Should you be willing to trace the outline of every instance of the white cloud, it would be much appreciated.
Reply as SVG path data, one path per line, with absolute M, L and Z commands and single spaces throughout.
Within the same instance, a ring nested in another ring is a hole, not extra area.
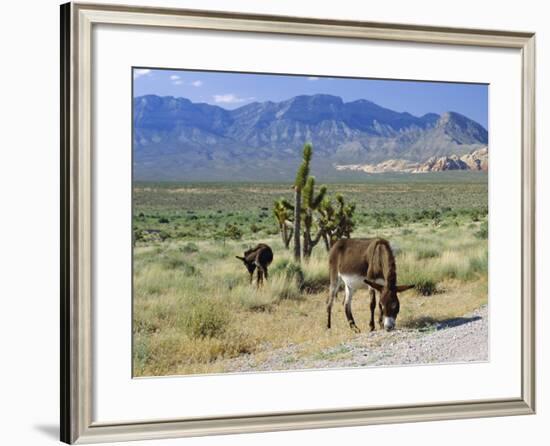
M 319 80 L 319 77 L 316 77 L 312 76 L 307 78 L 309 79 L 307 80 L 311 81 L 315 81 Z
M 147 76 L 151 74 L 151 70 L 149 69 L 134 69 L 133 76 L 134 74 L 134 79 L 137 79 L 143 76 Z
M 238 103 L 244 102 L 248 100 L 255 99 L 253 98 L 242 98 L 237 96 L 237 95 L 231 93 L 229 94 L 214 95 L 214 101 L 217 103 L 233 104 Z
M 172 82 L 174 83 L 172 84 L 176 85 L 180 85 L 184 82 L 180 80 L 176 80 Z
M 199 87 L 203 85 L 203 82 L 201 80 L 197 80 L 195 81 L 194 81 L 190 84 L 193 85 L 195 87 Z
M 176 81 L 180 79 L 180 76 L 176 75 L 171 75 L 170 78 L 172 81 Z

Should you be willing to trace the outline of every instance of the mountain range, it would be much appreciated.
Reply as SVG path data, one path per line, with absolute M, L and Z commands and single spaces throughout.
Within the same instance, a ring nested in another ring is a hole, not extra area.
M 345 171 L 336 166 L 378 164 L 391 160 L 400 160 L 406 163 L 423 163 L 430 159 L 453 156 L 461 157 L 487 146 L 488 131 L 478 123 L 458 113 L 450 111 L 442 114 L 429 113 L 419 117 L 406 112 L 396 112 L 364 99 L 347 102 L 336 96 L 319 94 L 309 96 L 303 95 L 279 102 L 254 102 L 232 110 L 204 103 L 194 103 L 185 98 L 168 97 L 149 95 L 133 98 L 134 179 L 138 180 L 241 181 L 255 181 L 292 180 L 299 161 L 304 142 L 312 142 L 314 150 L 312 169 L 319 177 L 335 175 Z

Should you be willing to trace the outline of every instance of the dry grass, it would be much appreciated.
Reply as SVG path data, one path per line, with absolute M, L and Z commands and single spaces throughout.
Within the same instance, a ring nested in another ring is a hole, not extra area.
M 248 243 L 228 242 L 224 245 L 215 242 L 195 241 L 190 248 L 188 242 L 168 242 L 136 247 L 134 271 L 134 375 L 142 376 L 223 372 L 229 359 L 247 353 L 259 361 L 269 357 L 271 350 L 294 344 L 300 344 L 297 355 L 321 355 L 323 350 L 350 340 L 355 336 L 348 326 L 340 303 L 334 306 L 333 329 L 325 330 L 326 316 L 325 304 L 328 281 L 327 254 L 322 246 L 317 247 L 311 260 L 299 267 L 292 262 L 290 252 L 284 250 L 278 238 L 263 240 L 273 247 L 275 257 L 267 284 L 259 290 L 249 284 L 247 271 L 233 255 L 241 253 Z M 420 225 L 411 225 L 406 228 L 387 229 L 376 235 L 384 236 L 392 242 L 397 256 L 398 282 L 432 284 L 434 288 L 424 296 L 422 288 L 402 294 L 398 328 L 424 329 L 439 321 L 464 315 L 487 302 L 487 242 L 474 237 L 478 227 L 433 228 Z M 354 300 L 354 314 L 361 329 L 367 330 L 369 315 L 367 291 L 359 291 Z

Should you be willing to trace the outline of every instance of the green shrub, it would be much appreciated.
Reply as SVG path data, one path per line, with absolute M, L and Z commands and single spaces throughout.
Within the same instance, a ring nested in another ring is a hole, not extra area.
M 236 225 L 227 223 L 229 224 L 226 224 L 223 234 L 225 238 L 226 237 L 233 240 L 239 240 L 241 239 L 243 234 L 242 232 Z
M 488 270 L 488 255 L 487 250 L 482 256 L 478 257 L 474 257 L 470 259 L 469 264 L 470 269 L 472 273 L 481 274 L 487 274 Z
M 225 333 L 230 322 L 229 313 L 220 302 L 213 301 L 209 299 L 201 299 L 192 303 L 186 310 L 181 318 L 181 322 L 186 333 L 193 338 L 208 338 L 219 337 Z
M 283 275 L 287 281 L 294 282 L 300 290 L 304 283 L 304 273 L 301 266 L 296 263 L 286 259 L 285 259 L 276 263 L 270 271 L 275 274 Z
M 434 248 L 424 248 L 419 250 L 416 254 L 416 258 L 417 260 L 421 260 L 435 258 L 440 256 L 440 251 Z
M 294 283 L 290 282 L 286 282 L 284 286 L 274 290 L 275 297 L 279 300 L 298 300 L 304 298 L 300 292 L 299 288 Z
M 195 253 L 199 251 L 199 250 L 198 246 L 194 243 L 191 242 L 184 245 L 184 246 L 180 248 L 182 252 L 187 253 Z
M 437 291 L 437 286 L 435 282 L 430 279 L 419 279 L 415 284 L 415 288 L 418 293 L 424 296 L 429 296 L 435 294 Z
M 476 238 L 481 239 L 487 239 L 488 237 L 488 222 L 486 221 L 484 221 L 480 226 L 479 230 L 475 232 L 475 234 Z
M 133 350 L 134 364 L 133 363 L 134 370 L 142 370 L 145 366 L 151 354 L 149 349 L 148 340 L 147 336 L 139 336 L 134 333 L 134 346 Z
M 199 272 L 196 267 L 185 260 L 178 256 L 170 255 L 164 255 L 161 259 L 161 264 L 163 268 L 171 270 L 177 270 L 182 271 L 184 275 L 189 276 L 195 275 Z

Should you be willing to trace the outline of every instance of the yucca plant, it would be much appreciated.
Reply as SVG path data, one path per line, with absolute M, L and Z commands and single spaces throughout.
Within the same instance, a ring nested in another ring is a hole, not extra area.
M 314 212 L 318 210 L 325 197 L 327 190 L 327 186 L 321 186 L 318 194 L 315 194 L 315 178 L 310 176 L 307 180 L 303 192 L 303 198 L 302 202 L 303 210 L 304 227 L 303 234 L 303 255 L 306 259 L 310 258 L 313 250 L 323 236 L 323 227 L 317 224 L 317 233 L 312 237 L 312 232 L 314 225 Z
M 285 198 L 280 198 L 279 200 L 275 201 L 273 211 L 273 213 L 277 221 L 279 227 L 279 231 L 282 239 L 283 244 L 287 250 L 288 249 L 294 233 L 293 224 L 293 218 L 294 208 Z
M 294 185 L 294 235 L 294 257 L 297 262 L 301 262 L 301 225 L 302 203 L 302 191 L 306 184 L 310 169 L 310 163 L 312 155 L 312 144 L 306 143 L 303 149 L 303 157 L 302 162 L 298 169 Z

